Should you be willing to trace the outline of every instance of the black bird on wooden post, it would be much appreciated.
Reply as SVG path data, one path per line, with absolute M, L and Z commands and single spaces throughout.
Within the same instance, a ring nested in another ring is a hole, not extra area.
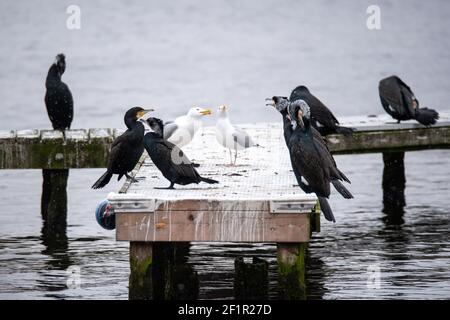
M 337 191 L 345 198 L 354 198 L 351 194 L 340 181 L 349 181 L 337 168 L 335 163 L 325 144 L 317 143 L 312 132 L 310 109 L 307 103 L 303 100 L 299 100 L 289 106 L 289 115 L 292 121 L 293 131 L 290 138 L 288 147 L 290 152 L 292 167 L 298 182 L 303 191 L 307 193 L 315 193 L 318 197 L 322 212 L 327 220 L 335 222 L 335 218 L 327 200 L 330 194 L 330 181 Z M 305 182 L 301 181 L 303 177 Z
M 399 77 L 394 75 L 381 80 L 379 83 L 379 93 L 382 105 L 386 112 L 399 122 L 402 120 L 407 120 L 414 119 L 425 126 L 429 126 L 435 124 L 440 115 L 434 109 L 423 108 L 419 108 L 419 102 L 408 85 L 402 81 Z
M 187 185 L 193 183 L 205 182 L 211 184 L 216 184 L 218 181 L 200 176 L 193 165 L 185 154 L 174 144 L 164 139 L 164 125 L 162 120 L 157 118 L 150 118 L 146 120 L 153 132 L 146 133 L 144 137 L 144 146 L 150 157 L 155 165 L 161 172 L 166 179 L 170 181 L 170 186 L 166 188 L 155 188 L 158 189 L 174 189 L 174 184 Z
M 112 144 L 107 165 L 107 170 L 95 183 L 92 187 L 94 189 L 102 188 L 107 184 L 108 184 L 113 174 L 118 174 L 118 182 L 124 175 L 129 179 L 135 181 L 128 174 L 128 172 L 132 171 L 138 162 L 144 150 L 143 141 L 145 130 L 143 123 L 138 120 L 148 112 L 153 111 L 153 109 L 148 109 L 146 110 L 140 107 L 133 107 L 127 111 L 124 117 L 124 121 L 128 129 L 120 136 L 116 138 Z
M 64 130 L 69 129 L 73 119 L 73 98 L 70 89 L 65 83 L 60 80 L 65 71 L 66 67 L 65 55 L 61 53 L 56 56 L 56 61 L 50 66 L 46 80 L 46 87 L 45 102 L 49 118 L 52 123 L 53 129 L 58 130 Z
M 310 121 L 312 126 L 316 128 L 322 135 L 334 134 L 335 133 L 343 134 L 349 136 L 353 134 L 353 129 L 347 127 L 339 126 L 339 122 L 333 114 L 320 100 L 310 93 L 309 89 L 305 86 L 302 85 L 295 88 L 292 92 L 289 99 L 292 103 L 296 100 L 303 100 L 309 105 L 310 109 L 311 116 Z

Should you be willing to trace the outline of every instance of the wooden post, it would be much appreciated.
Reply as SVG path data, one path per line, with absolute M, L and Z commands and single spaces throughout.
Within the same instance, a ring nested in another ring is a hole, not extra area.
M 56 170 L 42 169 L 43 177 L 43 184 L 41 202 L 41 214 L 45 224 L 46 224 L 46 231 L 48 235 L 57 238 L 60 233 L 65 235 L 67 223 L 67 182 L 69 173 L 69 169 L 54 169 Z
M 383 160 L 384 164 L 382 185 L 383 191 L 383 201 L 384 207 L 383 212 L 384 212 L 393 218 L 400 217 L 403 215 L 405 203 L 405 197 L 404 193 L 406 180 L 405 176 L 404 159 L 404 152 L 394 152 L 390 153 L 383 153 Z
M 187 255 L 189 251 L 190 243 L 148 242 L 130 242 L 130 268 L 129 299 L 136 299 L 175 300 L 195 300 L 198 296 L 199 286 L 197 274 L 190 265 L 187 264 Z
M 234 295 L 236 299 L 253 300 L 261 300 L 268 299 L 268 286 L 269 282 L 268 275 L 268 262 L 260 258 L 254 257 L 251 264 L 245 263 L 242 257 L 235 258 Z
M 130 267 L 129 290 L 129 300 L 144 299 L 148 300 L 153 298 L 153 283 L 152 279 L 153 263 L 153 245 L 149 242 L 130 242 Z
M 277 243 L 277 251 L 278 273 L 281 299 L 291 300 L 298 299 L 306 299 L 305 254 L 306 256 L 307 243 Z

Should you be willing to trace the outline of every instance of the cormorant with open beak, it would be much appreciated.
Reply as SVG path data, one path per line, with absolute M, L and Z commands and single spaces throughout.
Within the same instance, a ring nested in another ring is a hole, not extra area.
M 334 134 L 335 133 L 343 134 L 347 136 L 352 135 L 353 129 L 346 127 L 339 126 L 339 122 L 333 114 L 320 100 L 310 93 L 309 89 L 305 86 L 302 85 L 295 88 L 292 92 L 289 99 L 292 103 L 297 100 L 302 100 L 306 102 L 310 107 L 311 117 L 310 121 L 311 125 L 317 129 L 322 135 Z
M 409 86 L 396 76 L 391 76 L 383 79 L 379 82 L 379 93 L 382 105 L 386 112 L 399 122 L 402 120 L 407 120 L 414 119 L 425 126 L 429 126 L 435 124 L 440 115 L 434 109 L 423 108 L 419 108 L 419 102 L 412 91 Z
M 147 119 L 147 123 L 153 131 L 145 134 L 143 143 L 145 148 L 156 167 L 158 168 L 166 179 L 170 181 L 170 186 L 166 188 L 154 188 L 157 189 L 174 189 L 174 184 L 187 185 L 193 183 L 205 182 L 211 184 L 216 184 L 218 181 L 200 176 L 188 158 L 178 146 L 164 139 L 164 125 L 162 120 L 152 117 Z
M 343 186 L 340 180 L 346 180 L 342 177 L 342 173 L 338 170 L 334 161 L 327 148 L 324 144 L 315 141 L 311 128 L 311 118 L 310 109 L 308 105 L 305 101 L 301 100 L 294 105 L 292 103 L 289 107 L 289 115 L 291 119 L 293 130 L 288 146 L 290 153 L 292 167 L 301 188 L 307 193 L 316 193 L 323 213 L 327 220 L 335 222 L 335 218 L 327 200 L 330 194 L 330 181 L 339 193 L 345 198 L 353 198 L 352 194 Z M 301 179 L 305 179 L 305 184 Z
M 294 130 L 291 122 L 291 118 L 289 114 L 289 109 L 295 110 L 296 107 L 300 107 L 304 102 L 303 100 L 297 100 L 292 103 L 289 101 L 287 97 L 275 96 L 274 97 L 266 99 L 266 105 L 274 107 L 282 115 L 283 121 L 283 128 L 284 138 L 287 146 L 289 149 L 289 140 Z M 334 168 L 330 173 L 332 178 L 331 182 L 332 182 L 337 190 L 342 190 L 338 192 L 344 193 L 344 197 L 352 197 L 338 180 L 343 180 L 349 183 L 351 183 L 349 179 L 337 167 L 337 165 L 332 155 L 329 151 L 326 141 L 318 131 L 312 126 L 310 126 L 314 142 L 320 146 L 319 149 L 325 149 L 327 150 L 321 153 L 326 156 L 328 161 L 333 164 Z M 302 177 L 298 175 L 298 172 L 294 171 L 298 182 L 300 180 L 299 186 L 306 192 L 310 191 L 302 181 Z
M 118 181 L 125 175 L 129 180 L 135 181 L 128 174 L 128 172 L 132 171 L 138 162 L 144 150 L 143 142 L 145 129 L 141 119 L 147 112 L 154 111 L 153 109 L 148 109 L 146 110 L 140 107 L 133 107 L 127 111 L 124 117 L 124 121 L 127 129 L 123 134 L 116 138 L 112 144 L 107 164 L 107 170 L 95 183 L 92 187 L 94 189 L 102 188 L 107 184 L 108 184 L 113 174 L 118 174 Z
M 70 89 L 65 83 L 60 80 L 66 68 L 65 55 L 61 53 L 56 56 L 56 59 L 49 69 L 46 81 L 46 87 L 45 102 L 48 114 L 54 130 L 65 130 L 70 128 L 73 118 L 73 98 Z

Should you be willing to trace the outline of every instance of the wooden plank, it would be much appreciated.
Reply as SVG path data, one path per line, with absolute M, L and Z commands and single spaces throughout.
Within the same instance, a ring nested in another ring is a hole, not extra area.
M 367 131 L 354 133 L 353 137 L 345 137 L 341 135 L 335 135 L 327 136 L 328 145 L 333 154 L 353 154 L 370 153 L 391 152 L 436 149 L 446 149 L 450 148 L 450 127 L 437 127 L 423 128 L 401 130 L 381 131 Z
M 271 214 L 267 212 L 253 211 L 216 212 L 212 211 L 156 211 L 152 213 L 124 213 L 116 212 L 116 239 L 120 241 L 142 241 L 155 242 L 166 241 L 170 242 L 185 241 L 236 242 L 309 242 L 310 230 L 309 214 Z
M 105 168 L 111 142 L 124 131 L 123 129 L 81 129 L 67 130 L 64 138 L 61 131 L 45 130 L 22 130 L 18 131 L 4 130 L 0 131 L 0 169 L 40 169 L 97 168 Z M 426 128 L 413 120 L 398 124 L 387 115 L 346 117 L 339 119 L 342 125 L 353 127 L 357 131 L 352 139 L 338 135 L 329 136 L 330 148 L 333 153 L 340 154 L 394 151 L 418 150 L 434 148 L 449 148 L 450 122 L 450 112 L 440 112 L 440 118 L 436 125 Z M 255 158 L 258 163 L 264 162 L 265 158 L 275 163 L 286 156 L 286 149 L 281 134 L 282 130 L 280 122 L 272 123 L 246 124 L 241 125 L 263 148 L 252 148 L 239 152 L 238 163 L 241 170 L 235 170 L 232 174 L 246 175 L 251 170 L 255 170 Z M 213 127 L 204 127 L 190 145 L 183 148 L 191 159 L 205 163 L 213 163 L 219 166 L 228 163 L 228 152 L 217 143 Z M 165 180 L 152 179 L 152 182 L 161 182 Z M 251 166 L 246 169 L 241 166 Z
M 94 129 L 90 130 L 80 129 L 68 130 L 65 133 L 66 139 L 63 138 L 62 132 L 50 130 L 37 130 L 5 131 L 0 132 L 0 169 L 57 169 L 80 168 L 102 168 L 106 167 L 106 163 L 109 152 L 110 146 L 113 140 L 113 132 L 109 129 Z

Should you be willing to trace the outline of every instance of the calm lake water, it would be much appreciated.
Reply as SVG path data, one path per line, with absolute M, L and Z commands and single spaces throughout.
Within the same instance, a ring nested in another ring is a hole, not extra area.
M 450 74 L 450 30 L 448 21 L 450 1 L 376 1 L 381 9 L 381 30 L 371 31 L 366 28 L 366 9 L 374 1 L 226 1 L 105 1 L 55 1 L 39 3 L 32 1 L 0 1 L 0 90 L 1 108 L 0 129 L 50 128 L 43 101 L 45 75 L 56 54 L 63 51 L 67 57 L 67 69 L 63 79 L 69 84 L 75 99 L 75 118 L 72 128 L 101 127 L 123 127 L 123 113 L 128 107 L 136 105 L 153 106 L 162 119 L 171 119 L 194 105 L 207 106 L 228 104 L 233 122 L 279 121 L 279 115 L 264 106 L 264 98 L 276 94 L 288 94 L 292 88 L 301 83 L 308 85 L 338 116 L 382 113 L 377 91 L 378 79 L 396 73 L 411 85 L 422 104 L 439 109 L 448 109 Z M 388 222 L 382 212 L 381 176 L 383 167 L 381 155 L 336 156 L 339 167 L 352 181 L 351 190 L 356 198 L 348 202 L 334 193 L 330 201 L 338 223 L 323 222 L 321 233 L 313 235 L 307 266 L 310 299 L 394 298 L 401 299 L 450 299 L 449 151 L 407 152 L 405 161 L 407 182 L 405 215 L 402 223 Z M 70 170 L 67 241 L 54 247 L 41 236 L 40 199 L 42 178 L 40 170 L 0 170 L 0 299 L 128 299 L 128 243 L 115 242 L 114 232 L 101 229 L 95 221 L 93 210 L 109 191 L 117 191 L 122 184 L 115 181 L 102 190 L 94 191 L 89 188 L 103 169 Z M 202 299 L 226 298 L 232 296 L 233 260 L 238 255 L 263 257 L 271 262 L 271 286 L 275 286 L 275 249 L 274 245 L 194 244 L 189 260 L 199 275 Z M 66 29 L 66 7 L 75 3 L 81 8 L 81 30 Z M 66 268 L 77 265 L 81 271 L 81 288 L 68 289 Z M 380 270 L 380 285 L 376 288 L 366 285 L 372 268 Z M 213 124 L 216 119 L 210 118 L 205 124 Z

